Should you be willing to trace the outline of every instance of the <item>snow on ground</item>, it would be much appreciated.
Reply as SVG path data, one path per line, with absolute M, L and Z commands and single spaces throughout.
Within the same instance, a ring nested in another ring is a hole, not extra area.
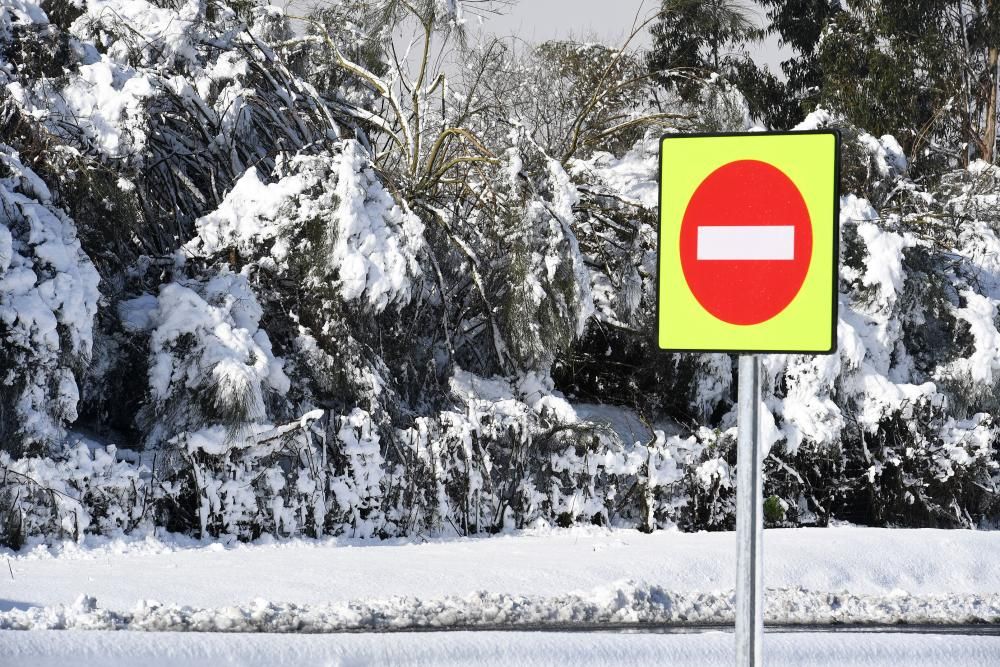
M 640 532 L 581 528 L 563 531 L 529 531 L 490 538 L 379 542 L 341 540 L 208 544 L 181 537 L 115 539 L 89 538 L 82 544 L 37 545 L 17 553 L 0 552 L 10 571 L 0 579 L 0 627 L 27 630 L 0 632 L 0 664 L 16 666 L 213 665 L 429 665 L 731 665 L 734 639 L 730 633 L 647 634 L 496 632 L 308 634 L 339 630 L 399 629 L 416 627 L 631 623 L 731 623 L 735 549 L 733 533 Z M 1000 532 L 839 528 L 766 531 L 765 576 L 768 621 L 786 623 L 874 622 L 945 623 L 1000 620 Z M 998 664 L 1000 637 L 803 632 L 765 636 L 767 665 L 867 666 L 888 665 L 967 667 Z
M 224 631 L 322 631 L 394 627 L 593 622 L 731 622 L 735 548 L 733 533 L 700 533 L 613 531 L 596 528 L 532 532 L 488 538 L 383 543 L 337 540 L 224 545 L 155 539 L 107 540 L 29 549 L 7 557 L 11 575 L 0 578 L 0 627 L 181 630 Z M 769 620 L 785 622 L 955 622 L 1000 620 L 1000 532 L 878 529 L 839 526 L 831 529 L 767 530 L 765 540 L 765 573 Z
M 677 635 L 631 634 L 527 633 L 459 632 L 443 636 L 430 633 L 369 634 L 297 636 L 269 635 L 34 631 L 0 633 L 0 662 L 6 665 L 41 667 L 98 665 L 102 667 L 183 665 L 187 667 L 313 665 L 348 666 L 375 665 L 452 665 L 459 666 L 516 665 L 520 667 L 570 665 L 576 667 L 620 665 L 640 666 L 705 667 L 734 664 L 732 634 L 721 632 Z M 1000 649 L 1000 638 L 932 635 L 822 634 L 765 634 L 764 651 L 767 667 L 871 667 L 883 665 L 915 667 L 981 667 L 996 665 Z

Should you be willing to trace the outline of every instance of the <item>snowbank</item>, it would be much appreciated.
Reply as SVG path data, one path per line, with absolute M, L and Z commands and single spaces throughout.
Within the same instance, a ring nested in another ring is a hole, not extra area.
M 338 604 L 300 605 L 258 599 L 248 605 L 206 609 L 147 601 L 139 602 L 131 611 L 121 612 L 98 608 L 96 598 L 81 595 L 73 604 L 0 612 L 0 630 L 120 630 L 174 632 L 316 633 L 459 628 L 558 628 L 565 625 L 598 626 L 616 624 L 659 625 L 713 625 L 734 623 L 734 593 L 674 593 L 657 586 L 638 586 L 628 581 L 585 593 L 573 593 L 552 597 L 483 592 L 464 597 L 363 599 Z M 813 625 L 832 624 L 963 624 L 1000 622 L 1000 594 L 917 596 L 900 593 L 879 596 L 842 593 L 819 593 L 798 589 L 766 589 L 764 611 L 765 623 Z

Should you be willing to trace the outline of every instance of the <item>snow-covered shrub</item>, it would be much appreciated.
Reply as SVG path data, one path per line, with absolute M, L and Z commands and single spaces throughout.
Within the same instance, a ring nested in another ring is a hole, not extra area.
M 0 444 L 15 454 L 36 453 L 64 437 L 64 426 L 76 420 L 79 391 L 77 379 L 89 360 L 99 297 L 97 271 L 81 247 L 73 220 L 53 204 L 51 192 L 39 177 L 23 163 L 9 146 L 0 145 Z
M 166 453 L 166 475 L 157 490 L 164 523 L 205 535 L 229 535 L 248 540 L 267 534 L 278 536 L 334 534 L 360 538 L 378 537 L 395 534 L 384 518 L 381 505 L 385 468 L 371 416 L 357 408 L 346 416 L 327 416 L 321 409 L 308 413 L 296 422 L 278 426 L 258 425 L 241 439 L 230 438 L 225 429 L 218 426 L 189 432 L 175 438 Z
M 310 86 L 290 73 L 257 33 L 280 39 L 283 33 L 271 24 L 287 25 L 279 11 L 265 3 L 249 2 L 239 16 L 226 2 L 196 0 L 164 6 L 142 0 L 90 0 L 79 4 L 72 22 L 53 25 L 40 6 L 29 2 L 30 30 L 48 41 L 47 50 L 60 55 L 57 78 L 21 68 L 8 88 L 13 105 L 41 125 L 49 136 L 111 166 L 136 193 L 144 223 L 138 230 L 142 251 L 168 253 L 187 240 L 194 219 L 219 203 L 231 184 L 252 165 L 269 172 L 279 152 L 294 151 L 307 144 L 321 145 L 336 135 L 335 120 Z M 15 38 L 12 51 L 31 38 L 24 27 L 24 39 Z M 69 39 L 73 49 L 58 48 Z M 72 3 L 56 2 L 53 9 Z M 88 222 L 99 227 L 100 219 Z
M 450 381 L 451 390 L 457 401 L 456 410 L 443 410 L 433 418 L 419 417 L 412 427 L 400 433 L 398 437 L 404 448 L 394 471 L 392 504 L 397 508 L 413 508 L 408 511 L 396 510 L 389 515 L 403 532 L 436 531 L 446 530 L 461 533 L 491 532 L 503 527 L 507 519 L 516 515 L 511 505 L 521 508 L 531 504 L 533 494 L 523 487 L 528 444 L 530 440 L 530 408 L 515 398 L 513 390 L 508 383 L 498 378 L 486 379 L 457 369 Z
M 874 433 L 866 434 L 865 446 L 869 453 L 861 487 L 870 495 L 871 521 L 884 525 L 937 525 L 974 527 L 997 510 L 998 501 L 991 491 L 997 475 L 996 444 L 998 430 L 991 415 L 979 414 L 973 419 L 960 422 L 944 415 L 940 405 L 920 402 L 881 422 Z
M 654 432 L 648 442 L 629 441 L 600 421 L 580 420 L 564 397 L 533 378 L 514 386 L 498 378 L 485 379 L 457 369 L 450 385 L 461 410 L 441 412 L 436 419 L 419 418 L 412 428 L 399 433 L 405 447 L 402 462 L 388 479 L 387 513 L 398 532 L 454 532 L 466 534 L 543 524 L 567 527 L 574 524 L 623 525 L 652 530 L 672 526 L 721 528 L 732 524 L 734 513 L 730 462 L 734 433 L 723 436 L 707 429 L 687 438 Z
M 244 430 L 269 420 L 267 407 L 271 394 L 282 395 L 289 390 L 289 381 L 282 369 L 282 361 L 274 356 L 268 335 L 259 327 L 263 312 L 249 286 L 245 275 L 223 270 L 206 281 L 175 282 L 164 285 L 156 296 L 146 295 L 120 303 L 122 321 L 135 333 L 149 332 L 148 399 L 138 418 L 145 428 L 147 444 L 158 444 L 188 430 L 210 425 L 228 429 L 231 438 L 241 438 Z
M 29 534 L 107 533 L 148 522 L 191 534 L 233 536 L 476 534 L 534 525 L 596 524 L 696 530 L 732 527 L 736 431 L 734 359 L 722 354 L 664 354 L 655 348 L 658 126 L 744 129 L 749 123 L 742 94 L 720 78 L 705 82 L 701 107 L 646 100 L 639 58 L 600 46 L 550 42 L 523 63 L 498 41 L 465 52 L 457 77 L 428 55 L 412 72 L 387 49 L 400 26 L 429 27 L 428 43 L 463 42 L 461 3 L 350 0 L 319 11 L 295 34 L 282 11 L 258 1 L 16 0 L 0 7 L 0 447 L 11 452 L 0 488 L 0 521 L 9 543 Z M 896 139 L 843 125 L 839 346 L 832 356 L 768 355 L 763 406 L 767 491 L 782 525 L 822 524 L 834 518 L 882 524 L 974 525 L 997 518 L 1000 369 L 1000 170 L 982 162 L 914 182 Z M 148 470 L 105 449 L 88 454 L 63 438 L 74 421 L 81 430 L 140 449 Z M 633 417 L 641 434 L 587 417 L 586 403 L 610 403 L 600 410 Z M 809 116 L 799 130 L 844 124 L 822 109 Z
M 385 429 L 385 409 L 394 407 L 393 387 L 383 355 L 393 327 L 385 326 L 422 291 L 423 274 L 420 258 L 424 251 L 423 223 L 404 205 L 397 204 L 376 177 L 366 151 L 356 141 L 346 140 L 337 152 L 295 156 L 278 164 L 273 182 L 262 184 L 260 174 L 252 168 L 240 179 L 219 208 L 196 221 L 197 236 L 184 247 L 186 252 L 212 264 L 240 266 L 267 317 L 270 340 L 282 350 L 291 384 L 283 417 L 292 418 L 319 406 L 348 410 L 357 406 L 372 413 L 380 430 Z
M 501 192 L 507 191 L 509 202 L 507 211 L 496 221 L 506 249 L 504 267 L 493 276 L 504 284 L 493 286 L 493 291 L 501 295 L 499 323 L 512 358 L 519 367 L 530 369 L 547 369 L 558 352 L 565 349 L 582 332 L 593 311 L 590 277 L 573 228 L 575 222 L 574 207 L 578 201 L 577 190 L 560 164 L 540 153 L 540 148 L 523 138 L 516 147 L 509 149 L 505 166 L 507 182 L 502 184 Z
M 350 414 L 338 418 L 339 424 L 336 440 L 338 444 L 331 455 L 330 469 L 333 474 L 329 478 L 328 487 L 336 504 L 331 507 L 332 523 L 344 533 L 353 537 L 371 537 L 385 534 L 385 522 L 381 506 L 383 491 L 382 485 L 385 467 L 380 447 L 380 440 L 370 415 L 356 407 Z
M 770 457 L 793 476 L 779 473 L 787 502 L 822 521 L 835 514 L 866 522 L 973 526 L 995 511 L 994 489 L 997 470 L 997 433 L 992 415 L 995 411 L 997 318 L 998 218 L 985 204 L 996 199 L 996 180 L 985 188 L 980 174 L 958 173 L 946 179 L 953 184 L 937 198 L 906 179 L 891 137 L 877 141 L 859 132 L 859 140 L 873 158 L 877 190 L 885 193 L 880 215 L 868 201 L 849 195 L 841 199 L 842 254 L 839 339 L 838 352 L 827 358 L 775 357 L 768 363 L 773 392 L 767 403 L 777 419 L 773 439 L 779 448 Z M 807 446 L 828 478 L 816 479 L 798 453 Z
M 297 156 L 278 167 L 279 180 L 265 185 L 254 167 L 244 174 L 219 207 L 196 222 L 197 235 L 186 249 L 200 256 L 229 258 L 231 253 L 247 262 L 251 261 L 283 278 L 301 281 L 301 286 L 314 292 L 331 288 L 344 302 L 358 302 L 364 310 L 379 313 L 390 304 L 408 303 L 414 291 L 414 281 L 422 274 L 417 255 L 423 250 L 422 223 L 410 212 L 395 202 L 376 177 L 362 146 L 349 139 L 333 155 Z
M 156 488 L 157 510 L 156 520 L 171 529 L 195 533 L 201 536 L 229 535 L 243 539 L 253 539 L 265 533 L 282 536 L 306 533 L 307 519 L 313 522 L 316 498 L 310 495 L 304 500 L 297 492 L 294 481 L 289 485 L 289 472 L 301 474 L 299 451 L 303 443 L 308 443 L 311 425 L 322 413 L 306 415 L 298 422 L 275 427 L 258 423 L 240 438 L 233 438 L 223 426 L 214 426 L 186 432 L 172 439 L 163 451 Z M 323 533 L 320 519 L 320 531 L 308 531 L 314 535 Z M 322 502 L 318 506 L 322 518 Z
M 88 533 L 107 535 L 131 531 L 140 523 L 148 504 L 153 503 L 145 468 L 117 460 L 115 446 L 91 449 L 85 443 L 79 442 L 56 457 L 28 457 L 12 458 L 7 452 L 0 452 L 0 544 L 17 549 L 29 537 L 81 539 Z

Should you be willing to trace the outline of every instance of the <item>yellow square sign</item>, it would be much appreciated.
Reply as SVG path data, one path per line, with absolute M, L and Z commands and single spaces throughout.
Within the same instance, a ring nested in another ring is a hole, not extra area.
M 837 320 L 839 135 L 833 131 L 722 134 L 681 134 L 665 136 L 661 141 L 660 170 L 659 285 L 657 319 L 659 348 L 672 351 L 829 354 L 835 350 Z

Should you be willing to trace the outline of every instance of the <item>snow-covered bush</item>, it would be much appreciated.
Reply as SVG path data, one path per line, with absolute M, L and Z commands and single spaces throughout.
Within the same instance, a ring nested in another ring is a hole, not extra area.
M 332 455 L 328 488 L 336 502 L 331 508 L 334 524 L 343 532 L 353 537 L 370 537 L 386 534 L 386 527 L 381 505 L 385 467 L 380 446 L 380 439 L 369 414 L 355 407 L 350 414 L 338 418 L 337 445 Z
M 935 197 L 905 178 L 905 162 L 891 136 L 877 140 L 859 131 L 855 139 L 871 165 L 865 180 L 869 192 L 882 198 L 880 215 L 868 201 L 848 194 L 841 202 L 842 249 L 841 304 L 838 353 L 828 358 L 774 357 L 769 364 L 773 393 L 768 403 L 778 423 L 773 437 L 779 448 L 770 456 L 778 467 L 809 472 L 797 453 L 801 446 L 809 447 L 827 478 L 787 477 L 787 501 L 822 520 L 836 513 L 864 522 L 975 526 L 996 509 L 997 431 L 993 416 L 996 412 L 997 270 L 999 218 L 983 204 L 996 199 L 996 180 L 987 185 L 975 164 L 971 173 L 950 175 L 952 185 Z M 785 456 L 800 459 L 789 466 Z
M 252 165 L 269 172 L 278 153 L 336 138 L 336 122 L 310 86 L 290 73 L 259 35 L 281 38 L 290 35 L 280 11 L 259 2 L 242 3 L 240 15 L 226 2 L 197 0 L 165 6 L 140 0 L 96 0 L 74 3 L 53 2 L 54 24 L 38 4 L 24 2 L 7 51 L 15 66 L 30 41 L 41 41 L 53 61 L 12 68 L 7 89 L 12 105 L 40 125 L 52 141 L 67 144 L 107 165 L 126 181 L 122 189 L 135 190 L 144 224 L 135 227 L 143 253 L 168 253 L 187 240 L 194 219 L 218 204 L 233 182 Z
M 16 0 L 0 6 L 0 449 L 0 525 L 8 544 L 32 535 L 80 536 L 156 525 L 202 536 L 475 534 L 536 525 L 621 525 L 641 528 L 725 529 L 732 526 L 736 454 L 734 358 L 722 354 L 670 355 L 655 349 L 658 145 L 654 126 L 747 128 L 745 98 L 729 82 L 709 80 L 700 107 L 655 100 L 632 54 L 599 46 L 550 42 L 523 62 L 498 41 L 463 51 L 460 75 L 438 65 L 437 45 L 466 44 L 461 3 L 352 0 L 315 12 L 296 34 L 282 11 L 259 1 Z M 819 109 L 799 129 L 839 126 L 843 134 L 839 349 L 831 356 L 772 355 L 765 359 L 765 466 L 773 519 L 783 525 L 822 524 L 834 518 L 881 524 L 973 526 L 998 517 L 1000 378 L 1000 170 L 981 162 L 916 181 L 896 139 L 873 136 Z M 425 40 L 427 55 L 397 60 L 387 48 L 405 26 Z M 78 446 L 72 428 L 141 452 Z M 625 415 L 642 428 L 619 428 Z
M 29 536 L 45 536 L 51 539 L 82 539 L 86 533 L 118 534 L 132 530 L 141 522 L 148 507 L 152 506 L 152 495 L 146 476 L 149 471 L 144 467 L 118 460 L 115 446 L 91 449 L 85 442 L 78 442 L 56 457 L 26 457 L 12 458 L 7 452 L 0 452 L 0 544 L 18 549 Z
M 494 223 L 507 252 L 503 266 L 492 277 L 503 284 L 491 286 L 500 299 L 499 324 L 513 360 L 519 367 L 530 369 L 548 369 L 557 353 L 565 349 L 582 333 L 593 310 L 589 271 L 585 264 L 573 227 L 575 220 L 573 207 L 579 202 L 576 188 L 560 164 L 544 155 L 536 145 L 524 138 L 508 151 L 504 167 L 506 179 L 497 189 L 508 196 L 508 208 Z
M 229 535 L 248 540 L 266 533 L 277 536 L 334 534 L 362 538 L 390 535 L 380 506 L 385 468 L 370 416 L 358 408 L 344 416 L 327 416 L 321 409 L 308 413 L 296 422 L 277 426 L 258 425 L 242 438 L 234 439 L 220 425 L 178 435 L 167 451 L 162 480 L 156 490 L 160 503 L 160 522 L 203 535 Z
M 357 142 L 348 139 L 334 155 L 299 155 L 278 166 L 279 180 L 265 185 L 258 171 L 252 167 L 243 175 L 218 208 L 196 221 L 197 237 L 187 245 L 188 252 L 205 257 L 238 258 L 240 263 L 254 263 L 280 278 L 299 280 L 302 287 L 314 292 L 331 289 L 343 302 L 358 302 L 364 310 L 379 313 L 390 304 L 407 303 L 415 291 L 414 280 L 422 275 L 417 256 L 423 251 L 422 223 L 410 212 L 395 202 L 373 173 L 369 158 Z
M 581 420 L 567 401 L 547 383 L 529 375 L 516 387 L 498 378 L 485 379 L 457 369 L 450 384 L 461 411 L 444 411 L 435 419 L 419 418 L 413 427 L 399 434 L 407 448 L 389 486 L 393 520 L 400 532 L 492 532 L 541 524 L 567 527 L 578 523 L 633 526 L 649 530 L 676 525 L 722 527 L 733 524 L 734 509 L 731 499 L 732 475 L 726 456 L 732 453 L 733 432 L 723 436 L 707 429 L 687 438 L 656 431 L 647 442 L 626 439 L 601 420 Z
M 42 180 L 23 163 L 11 147 L 0 144 L 0 445 L 17 455 L 29 452 L 36 453 L 64 438 L 64 426 L 75 421 L 80 394 L 77 379 L 90 359 L 99 296 L 97 271 L 82 249 L 73 220 L 53 204 L 53 196 Z
M 243 275 L 224 270 L 205 282 L 188 281 L 168 283 L 161 288 L 158 295 L 146 295 L 119 303 L 123 324 L 134 334 L 145 332 L 149 334 L 148 399 L 138 418 L 146 433 L 146 444 L 155 445 L 186 431 L 208 425 L 228 428 L 232 437 L 239 438 L 242 430 L 267 421 L 270 394 L 283 395 L 289 390 L 289 381 L 282 369 L 282 362 L 274 356 L 269 338 L 259 327 L 263 312 Z

